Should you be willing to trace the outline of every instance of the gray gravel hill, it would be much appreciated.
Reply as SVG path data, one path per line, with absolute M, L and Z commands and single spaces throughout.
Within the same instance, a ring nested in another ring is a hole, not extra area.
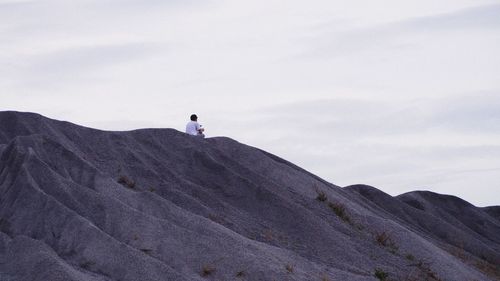
M 36 113 L 0 112 L 0 280 L 20 281 L 97 280 L 101 281 L 220 280 L 442 280 L 459 281 L 500 280 L 500 230 L 499 207 L 478 208 L 456 197 L 427 192 L 413 192 L 393 197 L 371 186 L 356 185 L 343 188 L 330 183 L 279 157 L 228 138 L 198 139 L 172 129 L 143 129 L 131 131 L 101 131 L 47 118 Z

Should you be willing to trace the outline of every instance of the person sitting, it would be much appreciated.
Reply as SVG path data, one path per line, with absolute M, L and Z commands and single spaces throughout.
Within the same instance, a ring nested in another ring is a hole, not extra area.
M 186 133 L 190 135 L 196 136 L 204 138 L 205 136 L 203 132 L 204 132 L 204 128 L 202 128 L 202 124 L 201 126 L 197 121 L 198 118 L 196 114 L 192 114 L 190 117 L 190 119 L 191 121 L 187 123 L 186 128 Z

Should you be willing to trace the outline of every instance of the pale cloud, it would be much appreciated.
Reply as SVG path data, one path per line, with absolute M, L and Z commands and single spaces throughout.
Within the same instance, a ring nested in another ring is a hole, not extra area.
M 343 138 L 379 136 L 386 136 L 419 133 L 435 129 L 448 133 L 454 131 L 461 133 L 476 133 L 488 135 L 495 134 L 500 136 L 500 91 L 470 93 L 441 98 L 429 98 L 403 102 L 395 101 L 344 99 L 327 99 L 278 105 L 260 109 L 254 112 L 252 122 L 259 122 L 259 128 L 270 120 L 278 121 L 294 125 L 289 127 L 290 132 L 300 136 L 304 131 L 309 135 L 314 136 L 323 134 Z
M 427 35 L 433 33 L 457 31 L 500 29 L 500 4 L 490 4 L 488 5 L 471 7 L 437 15 L 424 16 L 391 22 L 387 22 L 372 26 L 366 26 L 354 28 L 339 29 L 337 22 L 331 23 L 329 26 L 324 24 L 320 26 L 321 32 L 315 32 L 315 37 L 307 36 L 303 40 L 309 40 L 313 43 L 319 45 L 310 51 L 306 51 L 298 56 L 304 56 L 308 57 L 314 55 L 324 60 L 325 55 L 343 56 L 351 54 L 356 54 L 362 51 L 372 50 L 377 47 L 380 48 L 389 48 L 395 51 L 402 49 L 411 48 L 416 46 L 416 42 L 407 41 L 409 36 L 418 39 L 419 34 Z
M 73 47 L 62 48 L 43 53 L 39 53 L 32 55 L 21 55 L 4 59 L 4 64 L 0 66 L 0 73 L 4 73 L 4 79 L 8 77 L 9 83 L 15 84 L 16 87 L 37 91 L 47 88 L 51 90 L 54 84 L 61 86 L 63 84 L 71 86 L 78 82 L 80 83 L 94 79 L 98 82 L 104 71 L 113 69 L 118 66 L 123 65 L 142 59 L 155 56 L 160 50 L 164 50 L 167 48 L 154 43 L 132 43 L 117 45 L 80 45 Z
M 500 4 L 496 3 L 494 4 L 490 4 L 462 9 L 454 12 L 445 13 L 438 15 L 424 17 L 420 17 L 406 21 L 401 22 L 402 28 L 411 28 L 415 30 L 424 31 L 440 30 L 444 29 L 449 30 L 458 30 L 483 29 L 487 28 L 496 29 L 500 28 L 500 18 L 498 17 L 500 13 Z

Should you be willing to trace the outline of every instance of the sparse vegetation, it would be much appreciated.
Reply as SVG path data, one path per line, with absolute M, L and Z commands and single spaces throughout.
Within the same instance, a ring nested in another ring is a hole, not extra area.
M 243 271 L 240 271 L 236 273 L 236 277 L 239 277 L 240 278 L 245 276 L 245 271 L 241 270 Z
M 218 215 L 214 214 L 208 214 L 208 219 L 212 221 L 217 223 L 221 223 L 222 221 L 220 217 Z
M 375 270 L 374 276 L 378 279 L 382 281 L 388 280 L 387 279 L 389 275 L 389 274 L 381 269 L 378 268 L 376 269 Z
M 462 261 L 473 265 L 479 270 L 485 274 L 496 279 L 500 280 L 500 262 L 490 261 L 483 255 L 481 255 L 479 260 L 473 261 L 476 260 L 472 257 L 465 251 L 463 242 L 461 242 L 458 247 L 454 247 L 449 250 L 450 253 Z
M 350 218 L 347 213 L 344 205 L 340 203 L 337 203 L 329 202 L 328 205 L 334 212 L 336 215 L 344 221 L 349 223 L 350 222 Z
M 500 280 L 500 264 L 496 266 L 496 267 L 485 259 L 482 260 L 474 264 L 476 268 L 477 268 L 488 276 L 498 278 L 496 279 Z
M 96 264 L 95 262 L 91 261 L 87 261 L 80 263 L 80 267 L 87 270 L 92 266 Z
M 454 247 L 450 250 L 449 251 L 451 254 L 463 261 L 466 261 L 467 259 L 466 251 L 464 250 L 464 246 L 462 241 L 458 247 Z
M 223 217 L 220 216 L 216 214 L 212 213 L 210 214 L 208 214 L 208 218 L 212 221 L 219 224 L 223 224 L 224 220 Z
M 411 281 L 416 280 L 441 281 L 441 280 L 438 276 L 438 274 L 433 271 L 431 267 L 432 263 L 423 259 L 419 259 L 416 263 L 410 264 L 407 266 L 412 266 L 417 268 L 418 270 L 416 275 L 412 276 L 412 272 L 410 272 L 408 277 L 405 279 Z
M 375 236 L 375 237 L 378 244 L 382 246 L 387 246 L 389 240 L 391 239 L 389 234 L 387 232 L 383 231 L 384 232 L 378 233 Z
M 327 196 L 325 192 L 319 189 L 316 189 L 317 196 L 316 199 L 317 200 L 321 202 L 328 202 L 328 204 L 329 208 L 333 210 L 335 214 L 345 222 L 350 223 L 351 225 L 351 220 L 347 213 L 345 206 L 343 204 L 334 202 L 330 202 L 326 201 L 328 200 Z
M 384 231 L 383 232 L 377 233 L 375 235 L 375 239 L 376 241 L 380 246 L 388 248 L 391 253 L 396 253 L 396 252 L 398 249 L 399 248 L 392 238 L 392 237 L 388 232 Z
M 317 196 L 316 199 L 321 202 L 325 202 L 327 199 L 327 197 L 324 191 L 319 190 L 315 191 L 317 192 Z
M 150 187 L 149 190 L 151 192 L 155 192 L 156 190 L 154 187 Z
M 215 267 L 214 267 L 210 265 L 204 265 L 202 268 L 201 275 L 202 277 L 206 277 L 213 274 L 216 270 Z
M 330 281 L 330 280 L 326 274 L 322 274 L 320 278 L 321 278 L 321 281 Z
M 415 259 L 415 257 L 411 254 L 407 254 L 406 257 L 406 259 L 410 261 L 414 261 Z
M 123 175 L 118 178 L 118 183 L 120 183 L 122 185 L 131 189 L 134 189 L 136 184 L 134 180 L 131 179 L 126 176 Z
M 263 235 L 262 235 L 265 240 L 265 241 L 269 242 L 273 240 L 274 240 L 274 235 L 272 230 L 270 229 L 266 229 L 263 233 Z
M 150 255 L 151 254 L 153 250 L 151 249 L 147 249 L 143 248 L 139 250 L 143 251 L 142 252 L 148 255 Z
M 293 265 L 289 264 L 285 264 L 287 265 L 285 267 L 288 273 L 292 273 L 294 272 L 294 268 Z

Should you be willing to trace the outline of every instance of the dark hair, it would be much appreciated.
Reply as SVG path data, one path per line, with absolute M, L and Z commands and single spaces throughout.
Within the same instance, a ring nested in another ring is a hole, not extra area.
M 198 118 L 196 114 L 193 114 L 190 116 L 190 120 L 193 121 L 197 121 L 197 117 Z

